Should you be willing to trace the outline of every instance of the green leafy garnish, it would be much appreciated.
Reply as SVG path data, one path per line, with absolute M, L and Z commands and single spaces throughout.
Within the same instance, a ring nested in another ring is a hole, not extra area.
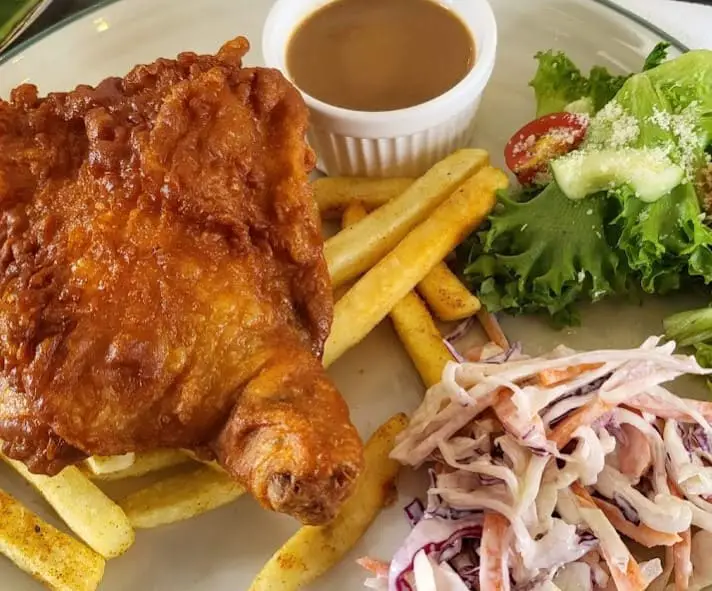
M 536 116 L 539 117 L 551 113 L 563 111 L 567 104 L 571 103 L 587 96 L 589 88 L 589 82 L 571 60 L 562 52 L 550 51 L 536 53 L 535 57 L 539 62 L 538 70 L 529 85 L 534 89 L 536 97 Z
M 709 159 L 705 152 L 712 139 L 712 51 L 693 51 L 665 63 L 666 46 L 660 45 L 648 56 L 643 73 L 627 76 L 615 76 L 597 67 L 585 78 L 566 55 L 553 52 L 538 53 L 539 69 L 531 84 L 536 92 L 538 114 L 561 110 L 568 102 L 586 100 L 596 110 L 581 151 L 632 149 L 657 151 L 685 173 L 683 182 L 650 204 L 640 200 L 630 185 L 614 186 L 576 202 L 568 199 L 554 181 L 536 196 L 500 196 L 499 205 L 490 217 L 487 229 L 469 239 L 467 251 L 458 251 L 465 277 L 490 311 L 505 310 L 512 313 L 547 312 L 560 322 L 575 321 L 574 304 L 579 301 L 595 301 L 637 285 L 648 293 L 666 293 L 679 288 L 693 277 L 712 284 L 712 231 L 706 223 L 697 182 Z
M 712 307 L 681 312 L 668 317 L 663 322 L 666 336 L 670 339 L 675 341 L 681 347 L 701 344 L 712 340 Z
M 659 42 L 654 48 L 645 60 L 643 67 L 643 72 L 659 66 L 667 59 L 667 53 L 671 43 L 665 42 Z
M 666 318 L 663 323 L 666 335 L 670 339 L 675 341 L 679 347 L 694 346 L 695 356 L 701 367 L 712 368 L 712 308 L 702 308 L 678 313 Z M 712 387 L 712 385 L 708 379 L 708 386 Z
M 616 243 L 615 228 L 609 224 L 615 216 L 614 204 L 604 196 L 595 200 L 572 201 L 563 195 L 556 183 L 552 183 L 531 200 L 521 202 L 502 196 L 497 209 L 490 218 L 490 226 L 481 239 L 471 242 L 470 263 L 463 272 L 470 283 L 479 286 L 478 294 L 488 309 L 493 311 L 505 309 L 513 313 L 524 313 L 545 310 L 560 322 L 569 323 L 574 319 L 570 305 L 581 299 L 596 300 L 624 290 L 627 270 L 619 254 L 610 245 Z
M 545 52 L 539 52 L 535 56 L 539 63 L 537 71 L 530 85 L 534 88 L 536 99 L 536 117 L 563 111 L 571 104 L 588 99 L 595 113 L 612 99 L 630 76 L 626 75 L 613 75 L 605 68 L 599 66 L 593 67 L 587 78 L 566 54 L 550 50 Z M 669 43 L 659 43 L 646 59 L 643 67 L 644 71 L 658 66 L 666 59 Z

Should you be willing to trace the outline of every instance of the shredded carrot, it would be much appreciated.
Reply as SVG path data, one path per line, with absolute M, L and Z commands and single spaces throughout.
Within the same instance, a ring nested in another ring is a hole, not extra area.
M 681 540 L 673 546 L 672 553 L 672 559 L 675 587 L 675 591 L 683 591 L 688 588 L 689 580 L 692 574 L 691 551 L 691 531 L 689 528 L 680 534 Z M 667 481 L 672 494 L 679 498 L 684 498 L 684 495 L 675 481 L 668 477 Z
M 538 414 L 530 417 L 522 417 L 519 409 L 512 400 L 512 391 L 505 388 L 500 388 L 498 397 L 492 406 L 496 416 L 508 432 L 521 439 L 534 430 L 542 434 L 543 439 L 545 432 L 545 427 L 541 418 Z
M 378 576 L 387 577 L 388 575 L 390 565 L 384 561 L 367 557 L 363 557 L 356 560 L 357 564 L 369 572 Z
M 582 364 L 563 368 L 543 370 L 537 374 L 539 384 L 546 387 L 554 386 L 571 380 L 588 371 L 599 369 L 604 364 L 600 363 L 593 363 L 591 364 Z
M 491 341 L 506 351 L 509 349 L 509 343 L 496 318 L 483 307 L 476 314 L 477 318 Z
M 690 421 L 691 417 L 684 411 L 666 404 L 656 399 L 648 394 L 639 394 L 625 401 L 625 406 L 655 415 L 660 419 L 669 420 Z M 682 398 L 686 405 L 690 406 L 702 415 L 707 421 L 712 421 L 712 402 Z
M 613 557 L 609 555 L 605 547 L 601 545 L 599 550 L 607 564 L 614 583 L 618 591 L 643 591 L 646 587 L 640 568 L 633 556 L 629 552 L 627 567 L 625 572 L 618 567 Z M 571 490 L 576 496 L 580 505 L 593 509 L 599 509 L 591 496 L 586 489 L 577 482 L 571 484 Z
M 600 498 L 593 498 L 593 501 L 604 514 L 615 528 L 622 534 L 634 541 L 648 548 L 660 546 L 672 546 L 682 541 L 680 535 L 661 532 L 655 530 L 644 524 L 636 525 L 626 519 L 618 507 Z
M 507 556 L 508 551 L 509 523 L 507 519 L 498 513 L 486 512 L 484 517 L 482 537 L 480 547 L 480 562 L 479 579 L 481 591 L 508 591 L 510 587 L 510 581 Z
M 675 587 L 676 591 L 685 591 L 688 587 L 690 578 L 692 573 L 691 552 L 691 531 L 688 527 L 687 531 L 681 532 L 682 540 L 673 546 L 673 562 Z
M 558 449 L 562 449 L 572 438 L 576 430 L 581 426 L 588 426 L 611 410 L 614 407 L 597 397 L 593 400 L 577 409 L 567 417 L 560 422 L 546 437 L 556 445 Z

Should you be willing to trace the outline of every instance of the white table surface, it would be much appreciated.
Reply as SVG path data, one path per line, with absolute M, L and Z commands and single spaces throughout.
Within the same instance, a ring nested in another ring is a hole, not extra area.
M 689 3 L 670 0 L 615 0 L 622 6 L 641 16 L 669 33 L 692 48 L 703 48 L 712 49 L 712 7 Z

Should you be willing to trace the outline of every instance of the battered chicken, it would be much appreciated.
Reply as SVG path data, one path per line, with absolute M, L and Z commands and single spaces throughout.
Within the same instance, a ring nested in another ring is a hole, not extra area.
M 0 436 L 5 454 L 25 462 L 33 471 L 51 474 L 90 455 L 111 455 L 162 447 L 182 447 L 213 456 L 265 506 L 314 524 L 330 520 L 350 492 L 362 465 L 362 444 L 349 419 L 347 406 L 318 361 L 332 317 L 331 287 L 323 255 L 319 219 L 306 178 L 315 158 L 304 142 L 308 114 L 298 92 L 275 70 L 241 67 L 248 42 L 241 37 L 226 44 L 215 57 L 189 53 L 136 68 L 125 77 L 39 98 L 35 86 L 21 85 L 0 108 Z

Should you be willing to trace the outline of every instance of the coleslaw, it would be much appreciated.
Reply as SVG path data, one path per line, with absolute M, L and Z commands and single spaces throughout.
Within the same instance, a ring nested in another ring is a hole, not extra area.
M 365 558 L 360 563 L 372 573 L 365 586 L 385 591 L 594 590 L 615 588 L 629 590 L 664 589 L 670 579 L 676 589 L 700 589 L 712 582 L 712 569 L 701 559 L 712 547 L 712 403 L 678 398 L 661 385 L 683 374 L 709 375 L 692 357 L 674 354 L 675 344 L 652 336 L 637 349 L 579 352 L 560 346 L 544 356 L 527 357 L 516 344 L 506 350 L 493 344 L 481 348 L 479 360 L 448 363 L 440 383 L 430 388 L 390 455 L 408 467 L 428 469 L 431 482 L 425 504 L 415 500 L 406 510 L 413 530 L 389 562 Z M 665 556 L 639 563 L 623 539 L 663 552 Z

